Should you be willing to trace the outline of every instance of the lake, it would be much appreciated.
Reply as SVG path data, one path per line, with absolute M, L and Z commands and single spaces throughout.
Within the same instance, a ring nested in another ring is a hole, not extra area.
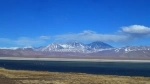
M 67 61 L 39 61 L 29 60 L 31 61 L 23 60 L 0 60 L 0 67 L 3 67 L 7 69 L 22 70 L 29 70 L 42 71 L 59 72 L 67 72 L 80 73 L 97 74 L 113 75 L 130 76 L 141 76 L 150 77 L 150 63 L 139 63 L 117 62 L 89 62 Z

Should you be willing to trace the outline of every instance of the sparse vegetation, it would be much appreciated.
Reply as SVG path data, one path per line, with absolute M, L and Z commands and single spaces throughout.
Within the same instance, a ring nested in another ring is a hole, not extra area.
M 0 83 L 3 84 L 150 84 L 150 77 L 138 77 L 122 76 L 118 76 L 102 75 L 85 74 L 83 73 L 67 73 L 53 72 L 33 71 L 17 70 L 10 70 L 2 68 L 0 68 Z

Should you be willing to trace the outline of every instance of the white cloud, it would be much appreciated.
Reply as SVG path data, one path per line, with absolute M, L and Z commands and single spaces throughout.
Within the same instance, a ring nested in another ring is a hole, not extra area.
M 0 38 L 0 44 L 8 44 L 18 46 L 38 46 L 43 45 L 47 43 L 51 40 L 58 40 L 63 41 L 72 40 L 85 41 L 83 42 L 90 41 L 96 41 L 113 42 L 121 42 L 119 43 L 126 42 L 130 42 L 134 40 L 135 39 L 141 39 L 141 38 L 150 36 L 150 27 L 148 27 L 140 25 L 132 25 L 130 26 L 121 27 L 123 28 L 120 30 L 117 30 L 120 32 L 115 31 L 118 33 L 110 34 L 104 34 L 98 33 L 94 31 L 89 30 L 85 30 L 81 32 L 77 33 L 71 33 L 56 35 L 49 37 L 51 36 L 41 36 L 34 38 L 25 37 L 21 37 L 14 39 L 4 38 Z
M 45 41 L 41 39 L 37 38 L 32 38 L 24 37 L 20 37 L 22 38 L 18 38 L 18 39 L 13 41 L 14 43 L 15 44 L 23 46 L 30 46 L 44 44 L 45 42 Z
M 45 44 L 47 42 L 43 39 L 39 38 L 33 38 L 25 37 L 22 37 L 15 39 L 1 38 L 0 37 L 0 42 L 1 44 L 10 45 L 10 44 L 16 46 L 23 46 L 21 47 L 28 46 L 37 46 Z
M 132 25 L 130 26 L 122 27 L 122 31 L 126 33 L 137 34 L 150 34 L 150 27 L 148 27 L 141 25 Z
M 73 40 L 88 41 L 114 41 L 115 42 L 124 41 L 128 39 L 128 36 L 123 35 L 111 34 L 100 34 L 90 30 L 85 30 L 85 31 L 78 33 L 74 33 L 59 35 L 58 35 L 54 37 L 58 40 Z
M 50 39 L 50 36 L 40 36 L 40 40 L 41 39 L 47 40 Z
M 59 35 L 57 35 L 54 37 L 58 40 L 73 40 L 88 41 L 103 41 L 107 42 L 105 41 L 118 42 L 122 42 L 131 41 L 135 39 L 140 39 L 144 37 L 146 37 L 150 35 L 150 27 L 148 27 L 141 25 L 133 25 L 129 26 L 126 26 L 122 27 L 122 30 L 117 30 L 120 31 L 114 34 L 103 34 L 95 32 L 96 31 L 86 30 L 85 31 L 78 33 L 71 33 Z

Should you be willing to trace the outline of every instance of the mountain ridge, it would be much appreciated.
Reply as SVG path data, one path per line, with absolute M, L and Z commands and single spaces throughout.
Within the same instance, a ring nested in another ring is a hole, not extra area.
M 75 42 L 58 43 L 52 43 L 46 46 L 39 47 L 35 48 L 30 46 L 21 48 L 17 47 L 7 48 L 6 47 L 0 48 L 0 56 L 28 56 L 26 57 L 35 56 L 41 56 L 39 57 L 48 56 L 52 56 L 56 57 L 56 56 L 60 57 L 64 56 L 71 57 L 81 57 L 79 56 L 86 57 L 90 56 L 95 57 L 118 58 L 150 58 L 150 46 L 128 46 L 117 48 L 114 47 L 106 43 L 99 41 L 92 42 L 88 44 L 85 44 L 80 42 L 74 41 Z

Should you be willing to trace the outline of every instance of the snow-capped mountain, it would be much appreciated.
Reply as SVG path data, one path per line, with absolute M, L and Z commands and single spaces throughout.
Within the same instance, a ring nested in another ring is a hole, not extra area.
M 21 48 L 17 47 L 0 47 L 1 51 L 2 49 L 5 50 L 31 50 L 35 51 L 50 52 L 74 52 L 89 53 L 89 52 L 92 53 L 104 51 L 111 51 L 115 53 L 127 53 L 135 51 L 150 51 L 150 46 L 127 46 L 119 48 L 115 48 L 108 44 L 100 41 L 96 41 L 88 44 L 84 44 L 80 42 L 76 41 L 69 41 L 71 42 L 61 43 L 52 43 L 46 46 L 38 47 L 36 48 L 29 46 Z
M 38 51 L 43 51 L 52 52 L 56 51 L 54 52 L 84 52 L 85 48 L 85 45 L 82 43 L 75 41 L 74 42 L 60 43 L 52 43 L 42 48 L 38 49 Z
M 112 48 L 113 48 L 113 47 L 105 43 L 99 41 L 93 42 L 89 44 L 84 44 L 80 42 L 74 41 L 70 42 L 64 43 L 55 43 L 49 44 L 49 45 L 39 49 L 39 51 L 45 51 L 54 52 L 52 51 L 59 52 L 82 52 L 83 53 L 94 52 L 102 50 L 106 50 Z
M 95 57 L 113 58 L 137 58 L 141 59 L 146 58 L 144 59 L 150 58 L 150 46 L 128 46 L 117 48 L 113 47 L 110 45 L 106 43 L 100 41 L 96 41 L 88 44 L 86 44 L 76 41 L 70 41 L 72 42 L 60 43 L 52 43 L 46 46 L 39 47 L 35 48 L 30 46 L 21 48 L 17 47 L 11 47 L 9 48 L 5 47 L 1 47 L 0 50 L 0 56 L 39 56 L 66 56 L 83 57 L 81 56 L 88 57 L 90 56 Z

